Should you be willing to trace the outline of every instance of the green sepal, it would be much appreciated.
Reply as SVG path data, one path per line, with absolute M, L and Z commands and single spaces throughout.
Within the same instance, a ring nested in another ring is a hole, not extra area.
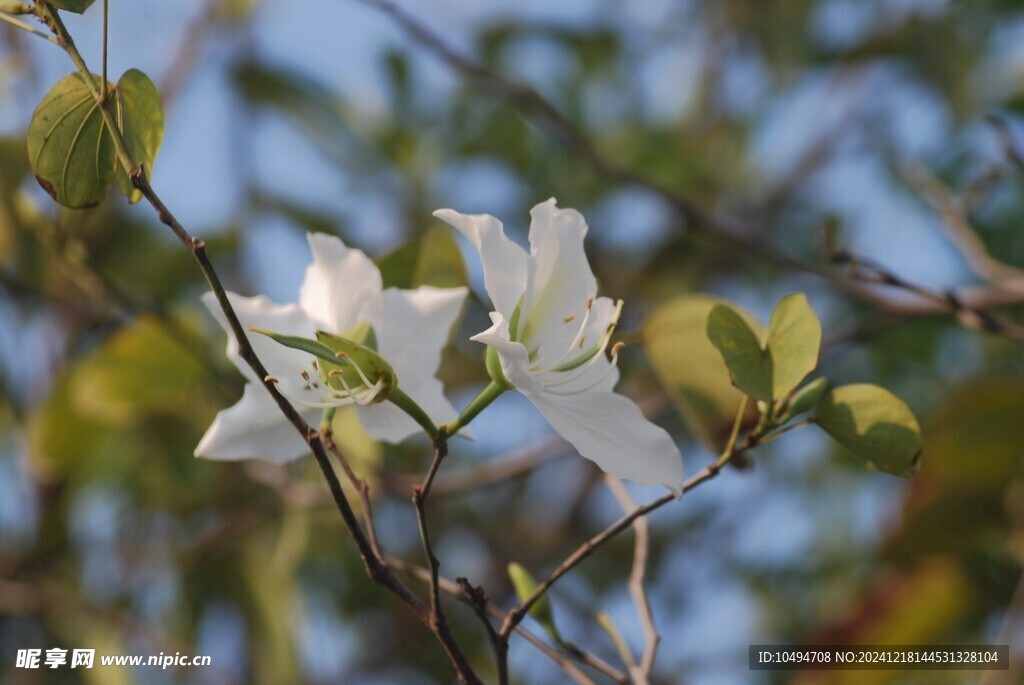
M 500 358 L 496 348 L 488 345 L 485 355 L 485 364 L 487 372 L 490 378 L 504 390 L 510 390 L 514 387 L 508 380 L 505 375 L 501 366 Z

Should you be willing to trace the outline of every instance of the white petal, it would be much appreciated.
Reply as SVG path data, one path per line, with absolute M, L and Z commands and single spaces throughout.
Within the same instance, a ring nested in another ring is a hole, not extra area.
M 360 421 L 367 432 L 376 439 L 392 443 L 398 443 L 411 436 L 423 432 L 423 428 L 396 406 L 388 401 L 358 408 Z M 434 377 L 421 380 L 413 386 L 402 386 L 403 391 L 416 401 L 436 425 L 452 422 L 459 414 L 444 395 L 442 383 Z
M 433 377 L 441 363 L 441 352 L 449 340 L 452 329 L 462 309 L 468 290 L 464 288 L 443 289 L 425 286 L 411 291 L 388 288 L 375 304 L 365 310 L 366 319 L 373 325 L 378 343 L 378 351 L 394 368 L 401 388 L 408 393 L 407 386 Z
M 307 237 L 314 261 L 307 267 L 303 283 L 300 288 L 299 303 L 308 314 L 332 332 L 339 333 L 360 322 L 362 308 L 366 303 L 374 300 L 382 290 L 382 279 L 378 268 L 362 251 L 347 247 L 339 238 L 325 234 L 308 233 Z
M 505 235 L 501 222 L 489 215 L 464 215 L 449 209 L 442 209 L 434 212 L 434 216 L 450 224 L 464 234 L 479 252 L 483 263 L 485 286 L 496 310 L 509 320 L 524 293 L 527 280 L 527 263 L 529 258 L 525 251 Z
M 264 296 L 246 297 L 228 292 L 229 300 L 239 319 L 254 350 L 270 375 L 279 379 L 282 392 L 291 396 L 300 396 L 308 392 L 299 372 L 309 369 L 309 365 L 313 358 L 308 354 L 284 347 L 263 335 L 248 330 L 249 326 L 284 334 L 313 337 L 317 326 L 298 305 L 278 305 Z M 208 292 L 201 298 L 218 323 L 228 332 L 227 355 L 250 382 L 262 382 L 239 355 L 237 342 L 214 295 Z
M 522 343 L 510 341 L 508 323 L 498 312 L 491 312 L 490 317 L 493 323 L 492 327 L 471 337 L 473 341 L 481 342 L 495 348 L 498 354 L 504 376 L 511 384 L 524 393 L 538 392 L 541 388 L 540 384 L 530 370 L 528 351 Z
M 558 209 L 553 198 L 546 202 L 536 205 L 531 211 L 532 218 L 530 232 L 531 255 L 526 292 L 523 302 L 523 323 L 518 337 L 531 349 L 556 335 L 567 317 L 580 317 L 584 315 L 587 302 L 596 295 L 596 282 L 584 251 L 584 241 L 587 231 L 587 223 L 577 211 L 570 209 Z
M 527 395 L 560 435 L 572 444 L 581 455 L 594 462 L 604 471 L 618 477 L 628 479 L 640 485 L 662 484 L 679 497 L 683 479 L 682 459 L 678 449 L 667 432 L 646 419 L 638 407 L 626 397 L 610 392 L 592 392 L 569 396 L 558 396 L 545 393 Z
M 252 458 L 281 463 L 290 461 L 309 453 L 309 447 L 280 411 L 276 404 L 263 387 L 250 383 L 245 386 L 242 398 L 233 406 L 219 412 L 214 421 L 195 450 L 195 456 L 218 460 L 239 460 Z M 308 410 L 302 413 L 308 422 L 315 423 L 320 415 L 320 410 Z

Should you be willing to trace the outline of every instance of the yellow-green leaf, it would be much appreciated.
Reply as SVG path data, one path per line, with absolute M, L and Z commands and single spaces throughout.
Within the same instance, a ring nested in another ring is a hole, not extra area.
M 411 276 L 411 287 L 415 288 L 424 285 L 446 288 L 464 286 L 468 283 L 468 277 L 464 261 L 452 231 L 440 226 L 432 226 L 423 235 L 420 241 L 418 254 Z
M 508 574 L 520 602 L 524 601 L 530 597 L 539 585 L 527 569 L 516 562 L 511 562 L 508 566 Z M 556 642 L 562 642 L 555 623 L 552 605 L 547 595 L 543 594 L 534 602 L 529 611 L 530 615 L 539 622 Z
M 93 4 L 94 0 L 46 0 L 50 4 L 58 8 L 75 13 L 81 14 Z
M 921 451 L 921 432 L 916 417 L 904 402 L 886 389 L 872 384 L 855 384 L 836 387 L 824 397 L 812 419 L 836 441 L 869 467 L 894 475 L 908 477 L 916 472 Z
M 724 445 L 743 396 L 731 383 L 728 371 L 720 354 L 706 335 L 708 316 L 713 307 L 724 301 L 707 295 L 688 294 L 678 296 L 665 303 L 649 316 L 643 327 L 643 339 L 646 353 L 661 383 L 665 387 L 690 431 L 714 451 L 719 451 Z M 762 327 L 751 315 L 737 308 L 749 325 L 760 335 Z M 756 409 L 752 407 L 748 410 L 753 413 Z
M 164 117 L 159 92 L 148 76 L 136 69 L 131 69 L 124 73 L 118 82 L 113 100 L 115 117 L 124 140 L 130 157 L 135 164 L 143 166 L 147 176 L 151 177 L 154 163 L 161 145 L 164 128 Z M 133 188 L 130 179 L 121 165 L 116 164 L 116 177 L 119 189 L 133 204 L 142 198 L 141 192 Z
M 817 365 L 822 333 L 820 322 L 803 293 L 794 293 L 781 299 L 773 310 L 768 329 L 766 347 L 771 359 L 771 374 L 772 398 L 778 400 L 789 394 Z
M 773 399 L 772 360 L 767 351 L 763 349 L 758 336 L 740 314 L 726 304 L 718 304 L 713 307 L 707 320 L 707 336 L 721 354 L 734 385 L 748 395 L 758 400 L 769 401 Z

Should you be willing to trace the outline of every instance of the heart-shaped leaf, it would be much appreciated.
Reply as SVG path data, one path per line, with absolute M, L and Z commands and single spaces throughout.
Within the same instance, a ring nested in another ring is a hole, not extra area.
M 102 80 L 94 74 L 92 85 L 79 72 L 62 78 L 44 97 L 37 108 L 29 127 L 28 140 L 29 161 L 39 182 L 57 202 L 67 207 L 80 208 L 96 205 L 103 199 L 107 185 L 117 176 L 119 188 L 134 202 L 141 196 L 132 187 L 117 159 L 113 140 L 93 93 L 93 87 Z M 131 158 L 150 172 L 158 151 L 163 132 L 163 113 L 155 86 L 142 72 L 131 70 L 124 74 L 116 86 L 106 85 L 110 96 L 109 104 Z
M 721 354 L 735 386 L 748 395 L 758 400 L 769 401 L 773 399 L 772 360 L 767 351 L 763 348 L 757 335 L 740 314 L 727 305 L 719 304 L 712 309 L 708 317 L 707 326 L 707 336 Z
M 766 347 L 771 358 L 772 392 L 773 399 L 781 399 L 790 393 L 817 365 L 822 333 L 820 322 L 803 293 L 793 293 L 781 299 L 773 311 L 769 323 Z
M 98 204 L 104 197 L 106 187 L 114 177 L 115 152 L 113 141 L 107 130 L 90 85 L 80 73 L 74 73 L 63 78 L 44 97 L 35 111 L 29 127 L 27 140 L 30 165 L 41 185 L 59 204 L 73 208 L 89 207 Z M 101 78 L 93 74 L 94 83 L 99 84 Z
M 855 384 L 836 387 L 824 397 L 812 419 L 836 441 L 869 467 L 894 475 L 906 477 L 916 472 L 921 451 L 921 433 L 916 417 L 905 403 L 886 389 L 872 384 Z

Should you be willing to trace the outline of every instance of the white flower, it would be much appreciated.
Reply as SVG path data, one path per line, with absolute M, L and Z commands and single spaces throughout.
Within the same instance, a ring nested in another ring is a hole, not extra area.
M 445 208 L 433 214 L 461 231 L 480 252 L 483 264 L 485 287 L 496 309 L 490 315 L 493 327 L 472 337 L 496 350 L 505 380 L 530 399 L 554 428 L 580 452 L 607 472 L 643 485 L 661 484 L 680 495 L 683 475 L 680 451 L 666 431 L 646 420 L 634 402 L 612 391 L 619 377 L 614 346 L 609 360 L 605 353 L 623 303 L 596 296 L 597 286 L 582 246 L 588 225 L 578 211 L 557 209 L 554 198 L 531 209 L 530 254 L 506 237 L 501 222 L 489 215 L 464 215 Z
M 466 288 L 441 289 L 423 286 L 415 290 L 383 289 L 381 275 L 375 264 L 361 251 L 348 248 L 337 238 L 322 234 L 307 235 L 313 258 L 301 286 L 298 304 L 279 305 L 262 296 L 245 297 L 229 292 L 230 301 L 242 325 L 311 339 L 318 329 L 340 335 L 368 323 L 373 328 L 378 353 L 392 365 L 400 388 L 436 422 L 452 421 L 458 414 L 444 396 L 441 382 L 434 377 L 440 362 L 440 353 L 465 300 Z M 289 461 L 308 453 L 308 446 L 280 411 L 247 364 L 239 357 L 238 346 L 212 293 L 205 294 L 204 302 L 228 334 L 227 354 L 248 380 L 239 403 L 219 413 L 196 449 L 196 456 L 225 460 L 256 458 L 279 462 Z M 350 393 L 321 382 L 313 356 L 281 345 L 264 336 L 250 332 L 250 343 L 283 394 L 292 400 L 307 421 L 317 426 L 324 406 L 356 404 L 362 425 L 373 438 L 396 443 L 423 429 L 404 412 L 389 402 L 376 402 L 370 382 Z

